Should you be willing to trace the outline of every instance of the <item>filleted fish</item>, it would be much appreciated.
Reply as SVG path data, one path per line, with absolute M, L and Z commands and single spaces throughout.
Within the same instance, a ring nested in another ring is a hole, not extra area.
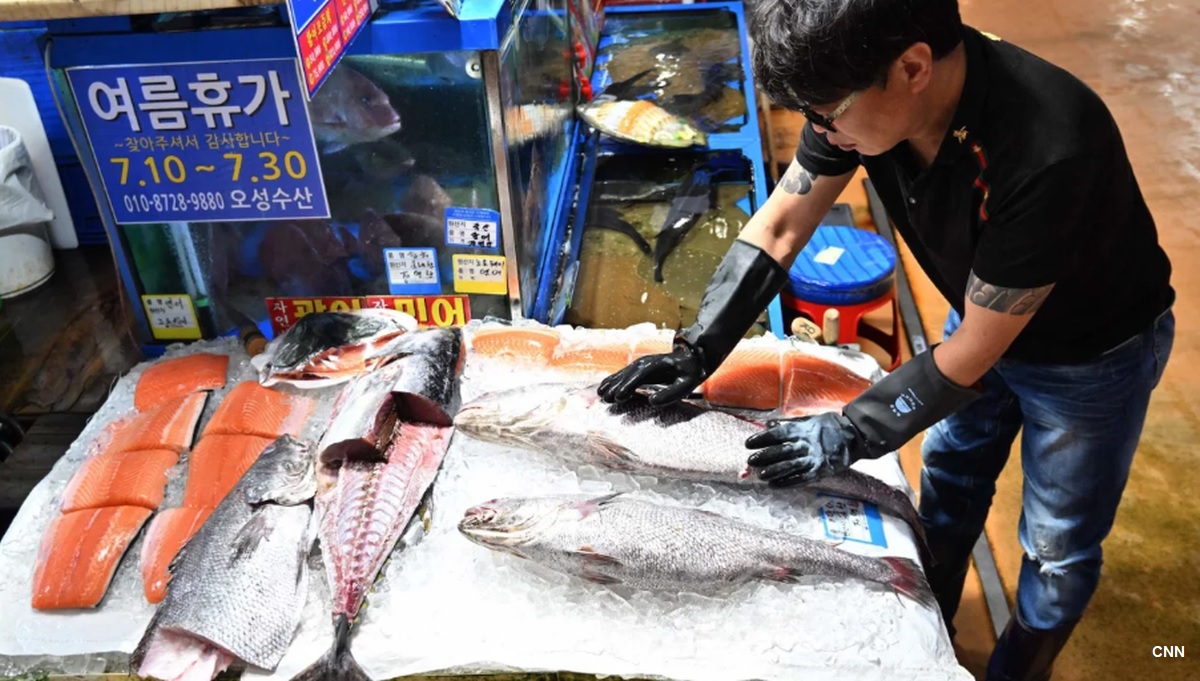
M 285 435 L 269 445 L 172 562 L 169 589 L 132 656 L 131 667 L 138 675 L 171 681 L 209 680 L 237 660 L 261 669 L 273 669 L 283 657 L 297 629 L 308 590 L 306 557 L 314 538 L 310 527 L 315 486 L 313 453 L 310 444 Z
M 294 325 L 270 343 L 265 352 L 251 360 L 259 372 L 259 382 L 265 386 L 286 383 L 302 388 L 319 388 L 342 383 L 374 369 L 394 355 L 387 343 L 417 328 L 417 321 L 411 316 L 397 311 L 384 309 L 365 309 L 346 312 L 324 312 L 305 315 Z
M 684 148 L 707 145 L 707 136 L 685 119 L 671 114 L 653 102 L 646 100 L 625 101 L 608 99 L 602 96 L 590 102 L 576 107 L 580 117 L 590 125 L 606 135 L 639 145 L 672 148 Z
M 349 651 L 349 635 L 369 590 L 433 482 L 450 443 L 452 418 L 459 403 L 458 378 L 462 367 L 463 343 L 459 329 L 433 329 L 411 333 L 398 344 L 399 357 L 373 374 L 364 375 L 345 388 L 334 420 L 321 451 L 317 505 L 322 554 L 332 597 L 331 612 L 336 633 L 333 649 L 297 677 L 297 681 L 366 678 Z
M 593 383 L 540 383 L 486 394 L 462 406 L 455 419 L 456 429 L 473 438 L 497 444 L 535 450 L 576 463 L 668 478 L 731 484 L 765 484 L 748 472 L 746 439 L 763 430 L 764 424 L 689 401 L 654 408 L 641 394 L 623 403 L 611 404 L 601 401 Z M 908 522 L 924 550 L 924 532 L 915 508 L 906 493 L 870 476 L 852 469 L 805 485 L 806 489 L 850 496 L 877 504 L 880 508 Z
M 469 509 L 459 524 L 460 533 L 477 544 L 537 562 L 552 569 L 603 584 L 673 592 L 719 590 L 727 586 L 756 580 L 791 582 L 807 576 L 863 580 L 887 586 L 925 606 L 937 606 L 915 562 L 899 557 L 873 558 L 850 553 L 820 541 L 758 527 L 706 511 L 654 503 L 616 494 L 600 497 L 569 495 L 493 500 Z

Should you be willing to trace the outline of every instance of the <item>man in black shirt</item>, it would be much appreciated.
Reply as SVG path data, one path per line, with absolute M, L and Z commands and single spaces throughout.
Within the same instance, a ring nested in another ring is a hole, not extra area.
M 622 402 L 643 385 L 664 385 L 649 398 L 657 405 L 681 399 L 711 375 L 786 281 L 786 271 L 861 163 L 920 265 L 953 306 L 943 343 L 915 357 L 836 413 L 773 423 L 747 441 L 750 466 L 773 485 L 800 484 L 895 450 L 925 429 L 920 511 L 936 562 L 927 572 L 951 632 L 972 546 L 982 531 L 998 478 L 1018 431 L 1023 430 L 1024 501 L 1019 535 L 1024 551 L 1015 612 L 989 662 L 988 679 L 1048 679 L 1053 661 L 1086 608 L 1099 580 L 1102 541 L 1111 528 L 1153 390 L 1169 357 L 1174 329 L 1170 267 L 1130 166 L 1117 126 L 1102 100 L 1078 79 L 1014 45 L 962 25 L 956 0 L 758 0 L 751 9 L 755 78 L 771 99 L 808 117 L 797 156 L 779 186 L 734 242 L 705 292 L 695 324 L 676 336 L 673 353 L 641 358 L 600 384 L 602 399 Z

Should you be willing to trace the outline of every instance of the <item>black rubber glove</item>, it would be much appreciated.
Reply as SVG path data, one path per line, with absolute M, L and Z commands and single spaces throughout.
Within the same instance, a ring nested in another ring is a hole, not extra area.
M 787 486 L 804 483 L 842 472 L 858 459 L 876 458 L 897 449 L 925 429 L 961 408 L 980 395 L 976 391 L 956 385 L 944 376 L 934 363 L 932 349 L 903 365 L 846 405 L 842 414 L 830 413 L 790 420 L 768 422 L 767 429 L 746 439 L 746 448 L 762 450 L 749 456 L 748 466 L 758 469 L 758 476 L 773 486 Z
M 647 385 L 666 385 L 649 395 L 648 399 L 652 405 L 663 405 L 685 398 L 703 382 L 726 358 L 787 280 L 787 271 L 761 248 L 740 240 L 735 240 L 712 277 L 702 298 L 695 323 L 674 338 L 674 350 L 670 353 L 642 357 L 602 381 L 598 389 L 599 396 L 606 402 L 626 401 L 640 388 Z

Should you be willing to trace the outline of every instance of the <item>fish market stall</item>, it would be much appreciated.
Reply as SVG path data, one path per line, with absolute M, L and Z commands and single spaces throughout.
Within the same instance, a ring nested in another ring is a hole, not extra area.
M 259 332 L 269 339 L 312 311 L 387 307 L 411 313 L 422 325 L 461 325 L 473 318 L 531 316 L 541 282 L 556 263 L 562 230 L 559 223 L 573 192 L 575 73 L 572 34 L 585 42 L 595 18 L 569 9 L 567 1 L 488 0 L 466 3 L 452 17 L 439 1 L 384 1 L 309 102 L 300 79 L 287 5 L 50 22 L 44 55 L 57 98 L 92 183 L 145 351 L 156 354 L 169 342 Z
M 498 675 L 543 678 L 583 675 L 676 679 L 965 679 L 920 573 L 921 542 L 913 531 L 911 494 L 894 455 L 856 465 L 856 472 L 824 486 L 774 492 L 743 476 L 745 435 L 771 414 L 806 414 L 836 408 L 881 375 L 875 360 L 861 354 L 765 337 L 744 342 L 690 403 L 660 411 L 611 407 L 595 399 L 593 383 L 616 367 L 668 345 L 670 333 L 645 324 L 615 331 L 473 321 L 463 329 L 416 329 L 416 319 L 389 311 L 310 315 L 252 360 L 233 338 L 176 346 L 122 378 L 83 434 L 31 494 L 0 546 L 0 675 L 33 671 L 87 675 L 177 669 L 184 659 L 206 679 L 230 662 L 243 678 L 333 678 L 332 669 L 360 668 L 371 678 Z M 129 480 L 112 458 L 140 456 L 165 448 L 158 478 Z M 79 514 L 122 516 L 104 524 L 71 522 Z M 249 647 L 261 629 L 289 633 Z M 311 534 L 294 534 L 312 514 Z

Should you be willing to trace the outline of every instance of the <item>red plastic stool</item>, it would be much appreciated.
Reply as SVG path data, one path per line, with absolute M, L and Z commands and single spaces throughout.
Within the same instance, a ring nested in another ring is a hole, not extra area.
M 780 293 L 780 304 L 793 315 L 785 315 L 785 328 L 790 328 L 791 321 L 797 314 L 805 317 L 820 327 L 824 319 L 825 312 L 830 309 L 836 309 L 839 314 L 839 336 L 836 343 L 844 344 L 857 342 L 860 337 L 875 343 L 885 350 L 892 359 L 892 365 L 886 369 L 893 372 L 901 363 L 899 320 L 899 312 L 895 284 L 883 295 L 863 303 L 834 305 L 818 303 L 797 299 L 786 291 Z M 867 313 L 890 303 L 892 312 L 892 328 L 890 334 L 885 331 L 865 322 L 862 317 Z

